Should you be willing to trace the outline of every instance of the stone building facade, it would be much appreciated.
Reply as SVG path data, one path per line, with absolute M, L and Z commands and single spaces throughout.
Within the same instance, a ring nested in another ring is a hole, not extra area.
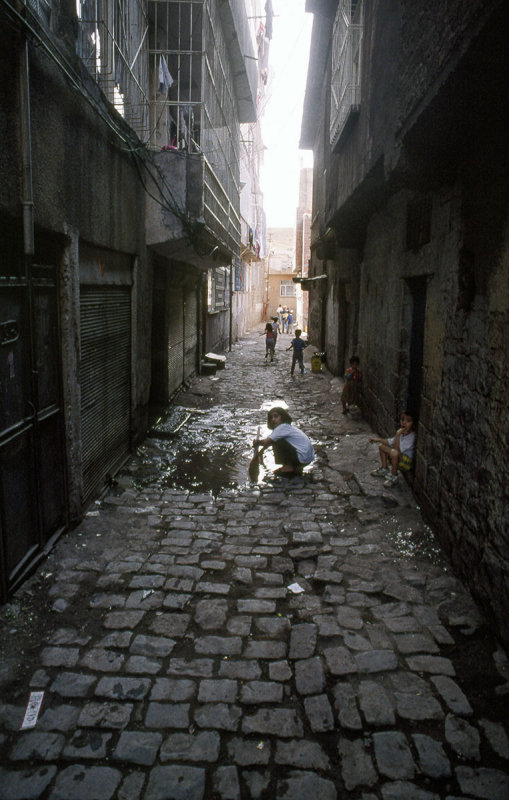
M 232 336 L 234 282 L 231 266 L 240 259 L 240 124 L 256 121 L 257 69 L 245 6 L 233 0 L 103 0 L 27 0 L 26 4 L 7 0 L 0 5 L 0 247 L 0 599 L 4 599 L 65 529 L 80 519 L 85 509 L 146 432 L 151 404 L 167 404 L 186 378 L 198 370 L 204 351 L 227 348 Z
M 400 412 L 408 407 L 419 415 L 417 452 L 413 482 L 414 492 L 457 571 L 467 580 L 504 640 L 509 642 L 509 608 L 508 429 L 507 404 L 509 349 L 508 155 L 506 141 L 507 96 L 503 88 L 508 69 L 507 32 L 508 8 L 504 2 L 465 1 L 417 3 L 406 0 L 390 0 L 382 6 L 359 0 L 308 0 L 307 9 L 315 15 L 300 145 L 314 151 L 314 183 L 311 276 L 324 276 L 310 287 L 310 338 L 327 352 L 330 369 L 341 375 L 353 350 L 359 353 L 364 374 L 363 412 L 384 436 L 394 431 Z

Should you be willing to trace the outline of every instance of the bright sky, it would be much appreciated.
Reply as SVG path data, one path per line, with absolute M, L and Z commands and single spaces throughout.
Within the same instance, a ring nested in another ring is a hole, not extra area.
M 266 147 L 261 182 L 268 227 L 294 227 L 298 199 L 298 186 L 300 166 L 312 166 L 312 152 L 298 149 L 301 125 L 313 15 L 304 12 L 305 0 L 273 0 L 274 19 L 273 24 L 273 36 L 270 47 L 268 91 L 269 97 L 261 123 L 263 140 Z

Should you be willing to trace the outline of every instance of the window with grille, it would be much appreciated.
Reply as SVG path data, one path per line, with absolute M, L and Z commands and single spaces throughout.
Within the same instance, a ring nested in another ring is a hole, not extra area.
M 296 296 L 296 286 L 292 280 L 280 280 L 280 297 L 292 297 Z
M 350 126 L 356 118 L 360 110 L 361 96 L 361 66 L 363 31 L 363 0 L 340 0 L 333 28 L 331 92 L 330 129 L 330 147 L 335 151 L 339 148 Z

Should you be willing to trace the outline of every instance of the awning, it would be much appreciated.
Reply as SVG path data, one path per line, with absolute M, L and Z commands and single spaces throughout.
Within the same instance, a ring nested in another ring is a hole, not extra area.
M 302 290 L 309 290 L 313 284 L 316 284 L 322 281 L 327 280 L 328 276 L 327 274 L 323 274 L 309 278 L 293 278 L 293 283 L 300 283 Z

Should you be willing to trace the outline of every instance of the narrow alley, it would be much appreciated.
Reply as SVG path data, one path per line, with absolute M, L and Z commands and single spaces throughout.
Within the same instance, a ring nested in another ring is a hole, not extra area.
M 109 491 L 92 504 L 82 524 L 62 537 L 45 561 L 1 611 L 0 800 L 235 800 L 239 799 L 402 800 L 509 799 L 509 662 L 465 588 L 453 575 L 404 480 L 389 490 L 371 472 L 378 464 L 378 448 L 368 440 L 373 433 L 356 408 L 342 415 L 340 378 L 310 370 L 311 346 L 305 351 L 306 374 L 290 377 L 289 335 L 280 335 L 274 364 L 265 362 L 262 325 L 236 343 L 215 375 L 193 377 L 177 396 L 166 426 L 160 424 L 112 480 Z M 300 477 L 276 477 L 268 454 L 257 483 L 248 481 L 248 467 L 258 426 L 265 430 L 268 407 L 283 404 L 312 440 L 318 458 Z M 25 715 L 30 696 L 36 711 Z

